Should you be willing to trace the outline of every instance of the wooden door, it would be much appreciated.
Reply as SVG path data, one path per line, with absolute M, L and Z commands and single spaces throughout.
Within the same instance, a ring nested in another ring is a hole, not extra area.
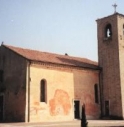
M 75 100 L 74 103 L 74 115 L 75 119 L 79 119 L 80 117 L 80 101 L 79 100 Z
M 109 100 L 105 101 L 105 116 L 109 116 L 109 101 L 107 101 Z
M 0 121 L 4 120 L 3 119 L 3 96 L 0 96 Z

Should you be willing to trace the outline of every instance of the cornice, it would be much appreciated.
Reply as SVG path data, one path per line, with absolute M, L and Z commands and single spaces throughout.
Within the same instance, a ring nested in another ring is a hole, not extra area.
M 40 62 L 36 61 L 30 61 L 31 65 L 41 65 L 46 67 L 50 67 L 61 68 L 71 69 L 84 70 L 92 70 L 96 71 L 97 70 L 98 71 L 102 69 L 98 66 L 93 65 L 95 66 L 93 67 L 83 67 L 70 65 L 58 64 L 54 63 L 42 62 L 38 61 Z

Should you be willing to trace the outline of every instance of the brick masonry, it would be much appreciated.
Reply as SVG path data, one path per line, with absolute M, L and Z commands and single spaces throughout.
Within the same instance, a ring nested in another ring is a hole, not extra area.
M 100 82 L 102 89 L 102 106 L 103 104 L 102 112 L 104 116 L 106 113 L 105 108 L 105 101 L 109 101 L 109 112 L 111 116 L 123 118 L 124 113 L 123 112 L 123 90 L 124 92 L 123 84 L 124 76 L 123 78 L 124 73 L 124 69 L 123 65 L 124 61 L 124 33 L 123 35 L 124 16 L 120 14 L 117 13 L 110 16 L 100 19 L 97 20 L 97 22 L 98 28 L 97 26 L 98 32 L 98 36 L 97 34 L 98 40 L 98 50 L 99 62 L 99 66 L 102 67 L 103 71 L 101 73 L 101 78 Z M 112 30 L 112 36 L 107 38 L 105 36 L 105 27 L 109 24 L 111 24 Z

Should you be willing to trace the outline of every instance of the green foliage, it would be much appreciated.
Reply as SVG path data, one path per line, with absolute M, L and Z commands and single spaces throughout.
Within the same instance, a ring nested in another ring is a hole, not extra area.
M 81 127 L 87 127 L 88 122 L 87 122 L 86 118 L 85 109 L 85 105 L 83 103 L 82 108 L 82 116 L 81 123 Z

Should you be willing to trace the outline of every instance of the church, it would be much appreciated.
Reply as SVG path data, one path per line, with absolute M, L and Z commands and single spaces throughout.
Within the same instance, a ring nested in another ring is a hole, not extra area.
M 88 59 L 70 56 L 68 54 L 62 55 L 39 51 L 1 44 L 0 49 L 0 122 L 32 122 L 67 121 L 81 118 L 81 108 L 84 103 L 85 105 L 86 115 L 87 119 L 100 119 L 106 117 L 113 119 L 124 119 L 124 15 L 117 12 L 113 14 L 96 20 L 97 24 L 98 55 L 98 63 Z

